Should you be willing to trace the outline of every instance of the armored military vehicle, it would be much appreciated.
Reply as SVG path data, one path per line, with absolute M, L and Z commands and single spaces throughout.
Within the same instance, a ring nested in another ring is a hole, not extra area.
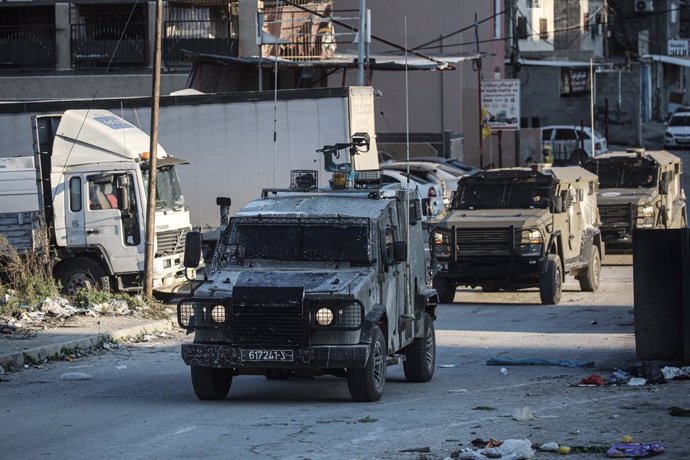
M 569 273 L 577 278 L 583 291 L 596 291 L 600 283 L 600 270 L 604 249 L 599 229 L 596 198 L 597 176 L 580 167 L 543 167 L 536 165 L 532 168 L 514 168 L 483 171 L 461 178 L 449 210 L 442 219 L 433 224 L 431 253 L 439 270 L 432 281 L 442 303 L 454 301 L 456 287 L 460 285 L 475 287 L 480 286 L 484 291 L 511 290 L 538 286 L 543 304 L 557 304 L 560 300 L 564 276 Z
M 191 368 L 192 385 L 198 398 L 204 400 L 224 399 L 227 395 L 234 377 L 240 375 L 264 375 L 270 379 L 285 379 L 291 376 L 317 376 L 329 374 L 346 377 L 351 397 L 357 401 L 377 401 L 383 393 L 388 365 L 403 362 L 405 376 L 411 382 L 427 382 L 433 377 L 435 364 L 435 337 L 434 328 L 436 292 L 428 286 L 428 272 L 424 257 L 424 246 L 427 240 L 422 231 L 422 213 L 418 194 L 395 185 L 381 187 L 379 170 L 355 171 L 348 165 L 333 163 L 333 154 L 342 144 L 325 149 L 327 170 L 335 173 L 329 188 L 319 188 L 317 171 L 293 171 L 290 189 L 265 189 L 261 197 L 249 203 L 224 225 L 205 282 L 189 297 L 178 303 L 178 321 L 181 327 L 194 334 L 194 343 L 182 345 L 182 358 Z M 193 232 L 187 239 L 186 266 L 198 265 L 199 235 Z
M 600 155 L 587 161 L 585 167 L 599 176 L 600 186 L 598 201 L 602 235 L 608 249 L 617 252 L 630 252 L 632 248 L 632 235 L 635 228 L 655 229 L 662 228 L 682 228 L 687 226 L 685 195 L 681 182 L 682 162 L 680 158 L 666 151 L 647 151 L 643 149 L 632 149 L 625 151 L 618 151 Z

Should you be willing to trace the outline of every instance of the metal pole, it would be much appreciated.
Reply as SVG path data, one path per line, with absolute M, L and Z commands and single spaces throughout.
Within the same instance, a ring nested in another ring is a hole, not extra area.
M 364 86 L 365 80 L 365 64 L 366 38 L 366 0 L 359 0 L 359 15 L 358 48 L 358 75 L 357 82 L 358 86 Z
M 151 298 L 153 286 L 153 270 L 155 226 L 157 167 L 158 125 L 160 90 L 161 46 L 162 12 L 162 0 L 156 0 L 156 18 L 153 71 L 152 96 L 149 159 L 149 178 L 147 204 L 146 223 L 144 273 L 144 294 Z
M 595 147 L 594 133 L 595 129 L 595 88 L 596 88 L 594 68 L 593 59 L 590 59 L 590 77 L 591 95 L 590 100 L 591 110 L 591 154 L 593 158 L 596 154 Z

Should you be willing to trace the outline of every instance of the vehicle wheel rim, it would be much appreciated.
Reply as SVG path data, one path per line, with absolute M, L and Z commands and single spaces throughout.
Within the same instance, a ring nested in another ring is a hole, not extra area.
M 601 274 L 600 266 L 600 262 L 599 257 L 595 257 L 593 265 L 593 275 L 594 286 L 598 286 L 600 281 L 600 272 Z
M 384 378 L 385 365 L 383 357 L 383 354 L 380 342 L 376 341 L 373 352 L 373 375 L 376 388 L 379 389 L 383 386 Z
M 427 366 L 428 369 L 432 369 L 433 365 L 434 357 L 434 350 L 435 346 L 432 331 L 430 327 L 427 331 L 426 343 L 426 347 L 425 354 Z
M 79 290 L 84 289 L 94 289 L 96 286 L 95 280 L 86 272 L 77 272 L 70 276 L 66 284 L 65 288 L 68 295 L 75 295 Z

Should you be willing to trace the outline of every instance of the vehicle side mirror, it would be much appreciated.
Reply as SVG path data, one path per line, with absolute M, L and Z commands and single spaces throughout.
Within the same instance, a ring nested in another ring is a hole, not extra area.
M 202 252 L 202 233 L 195 231 L 191 231 L 186 234 L 185 242 L 184 265 L 185 268 L 196 268 L 199 266 Z
M 227 197 L 216 197 L 216 203 L 218 207 L 219 205 L 220 211 L 220 221 L 221 227 L 226 226 L 229 220 L 229 216 L 231 203 L 231 198 Z
M 660 194 L 665 195 L 669 194 L 670 186 L 670 182 L 667 177 L 662 177 L 662 178 L 659 183 L 659 188 Z
M 117 178 L 117 193 L 118 195 L 117 206 L 119 210 L 125 212 L 130 210 L 131 203 L 130 202 L 130 196 L 129 177 L 124 175 Z
M 563 194 L 559 194 L 554 197 L 553 208 L 553 213 L 555 214 L 559 214 L 564 212 L 564 198 Z
M 395 263 L 399 263 L 407 261 L 407 243 L 404 241 L 395 241 L 393 248 L 393 258 Z

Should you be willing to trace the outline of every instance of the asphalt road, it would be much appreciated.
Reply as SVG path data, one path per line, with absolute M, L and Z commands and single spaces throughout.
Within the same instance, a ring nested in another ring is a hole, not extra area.
M 627 434 L 640 441 L 661 441 L 668 448 L 664 458 L 689 458 L 687 436 L 690 431 L 690 418 L 669 417 L 667 406 L 690 407 L 690 381 L 643 387 L 570 387 L 592 372 L 608 377 L 613 369 L 635 363 L 632 307 L 633 295 L 631 266 L 604 266 L 602 290 L 594 295 L 580 292 L 576 282 L 568 281 L 561 305 L 550 307 L 538 305 L 538 292 L 484 294 L 478 291 L 457 291 L 456 303 L 439 307 L 437 323 L 438 365 L 434 379 L 426 384 L 406 383 L 400 366 L 391 367 L 383 400 L 377 403 L 352 403 L 344 379 L 329 377 L 270 382 L 262 377 L 236 377 L 227 400 L 203 403 L 194 397 L 188 369 L 179 356 L 179 343 L 191 338 L 181 335 L 70 362 L 59 362 L 0 376 L 0 405 L 3 411 L 1 458 L 258 458 L 393 458 L 397 459 L 444 458 L 477 438 L 528 439 L 536 444 L 553 441 L 572 446 L 609 446 Z M 508 368 L 505 376 L 498 367 L 486 365 L 486 359 L 497 356 L 595 361 L 594 369 L 534 366 Z M 537 416 L 533 421 L 515 421 L 510 414 L 526 406 Z M 61 381 L 64 372 L 87 372 L 93 380 Z M 604 455 L 581 454 L 570 458 L 600 458 Z M 400 451 L 428 447 L 427 454 Z M 556 457 L 552 454 L 538 454 L 539 458 Z

